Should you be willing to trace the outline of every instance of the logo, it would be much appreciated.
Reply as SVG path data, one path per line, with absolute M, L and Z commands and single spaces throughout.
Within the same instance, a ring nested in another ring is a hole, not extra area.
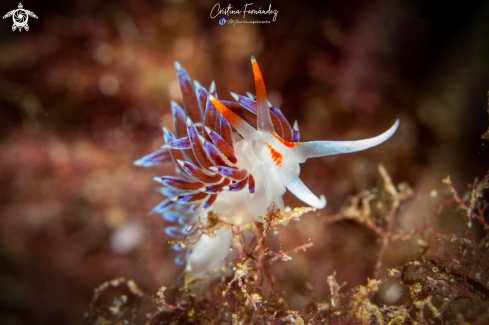
M 39 17 L 32 12 L 28 10 L 23 9 L 23 5 L 19 2 L 18 8 L 9 12 L 3 16 L 3 19 L 7 18 L 11 16 L 13 17 L 13 21 L 12 30 L 14 31 L 18 28 L 20 33 L 22 29 L 23 27 L 27 32 L 29 29 L 29 27 L 27 23 L 28 21 L 28 16 L 30 16 L 37 19 Z
M 224 25 L 226 22 L 227 21 L 223 18 L 222 17 L 219 21 L 220 26 L 221 25 Z

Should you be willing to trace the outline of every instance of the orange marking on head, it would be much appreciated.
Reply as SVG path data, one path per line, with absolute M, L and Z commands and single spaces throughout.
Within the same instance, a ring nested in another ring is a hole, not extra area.
M 256 91 L 257 102 L 260 102 L 261 100 L 265 100 L 267 99 L 265 87 L 263 78 L 261 72 L 257 63 L 254 57 L 252 59 L 252 68 L 254 76 L 255 85 Z
M 242 118 L 237 115 L 213 96 L 209 94 L 209 98 L 211 102 L 214 106 L 221 114 L 231 125 L 237 129 L 238 129 L 240 124 L 245 123 L 246 123 Z
M 282 163 L 283 158 L 282 154 L 273 148 L 269 143 L 265 142 L 264 143 L 268 148 L 270 152 L 270 155 L 275 164 L 279 167 L 283 164 Z
M 297 142 L 288 142 L 282 139 L 282 138 L 275 134 L 271 133 L 275 138 L 285 146 L 288 148 L 292 148 L 291 149 L 302 144 L 303 143 Z

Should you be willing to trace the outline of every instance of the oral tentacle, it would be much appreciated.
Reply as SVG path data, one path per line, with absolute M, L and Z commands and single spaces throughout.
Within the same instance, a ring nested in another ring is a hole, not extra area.
M 304 161 L 309 158 L 317 157 L 361 151 L 378 145 L 390 138 L 395 132 L 399 124 L 399 120 L 397 120 L 392 127 L 385 132 L 375 137 L 367 139 L 352 141 L 314 141 L 301 143 L 302 145 L 298 146 L 293 149 L 293 152 Z
M 302 201 L 307 204 L 318 209 L 321 209 L 325 207 L 327 202 L 324 196 L 322 194 L 319 198 L 311 192 L 298 176 L 293 174 L 287 173 L 282 173 L 281 178 L 286 188 Z

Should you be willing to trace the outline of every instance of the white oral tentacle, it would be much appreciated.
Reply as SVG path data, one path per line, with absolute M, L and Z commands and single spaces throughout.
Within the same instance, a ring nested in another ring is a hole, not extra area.
M 309 158 L 319 157 L 338 154 L 349 153 L 360 151 L 376 146 L 386 141 L 394 134 L 397 129 L 399 124 L 399 120 L 397 120 L 392 127 L 385 132 L 375 137 L 367 139 L 352 141 L 315 141 L 305 142 L 293 149 L 295 154 L 305 160 Z
M 322 194 L 319 198 L 311 192 L 298 176 L 293 174 L 287 173 L 281 173 L 281 178 L 283 182 L 287 189 L 291 192 L 298 198 L 305 203 L 315 208 L 320 209 L 324 208 L 327 204 L 326 199 Z

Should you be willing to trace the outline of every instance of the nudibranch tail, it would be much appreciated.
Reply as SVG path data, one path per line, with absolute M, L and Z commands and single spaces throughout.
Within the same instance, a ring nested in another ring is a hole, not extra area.
M 179 224 L 165 228 L 166 235 L 180 240 L 191 236 L 185 244 L 175 244 L 173 249 L 182 251 L 174 261 L 178 264 L 185 264 L 185 270 L 195 278 L 203 278 L 215 269 L 222 266 L 233 237 L 232 231 L 225 227 L 214 229 L 214 237 L 198 231 L 191 231 L 193 224 L 198 221 L 205 225 L 210 212 L 226 223 L 236 225 L 260 220 L 271 206 L 279 210 L 284 208 L 282 197 L 287 189 L 306 204 L 319 209 L 326 207 L 326 198 L 322 195 L 318 197 L 309 190 L 299 177 L 301 163 L 309 158 L 360 151 L 380 144 L 390 138 L 398 127 L 399 121 L 381 135 L 368 139 L 353 141 L 323 141 L 299 142 L 300 134 L 297 121 L 291 126 L 279 108 L 272 106 L 268 101 L 263 77 L 255 58 L 251 57 L 256 96 L 247 92 L 248 97 L 230 93 L 236 102 L 218 100 L 215 82 L 206 90 L 198 81 L 192 81 L 179 63 L 174 62 L 182 97 L 183 107 L 171 100 L 174 131 L 162 127 L 165 144 L 157 151 L 135 161 L 134 165 L 148 167 L 172 161 L 175 167 L 175 176 L 161 176 L 153 179 L 163 186 L 157 190 L 166 198 L 150 212 L 161 215 L 167 221 Z

